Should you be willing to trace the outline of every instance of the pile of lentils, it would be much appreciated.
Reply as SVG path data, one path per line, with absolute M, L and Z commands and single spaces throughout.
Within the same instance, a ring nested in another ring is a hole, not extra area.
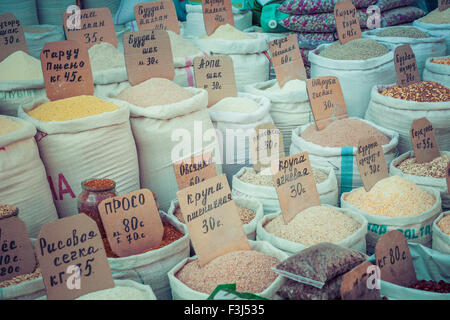
M 393 37 L 414 38 L 427 38 L 431 36 L 428 34 L 414 27 L 390 27 L 376 33 L 375 35 L 381 37 Z
M 432 63 L 448 65 L 450 65 L 450 57 L 445 57 L 447 58 L 436 58 L 431 60 Z
M 336 60 L 365 60 L 381 56 L 389 52 L 389 51 L 385 46 L 378 42 L 372 39 L 361 38 L 350 41 L 343 45 L 338 40 L 332 43 L 319 53 L 320 56 L 331 59 Z
M 416 159 L 417 158 L 413 157 L 406 159 L 396 166 L 396 167 L 404 173 L 419 176 L 438 178 L 446 178 L 446 170 L 447 166 L 450 161 L 450 155 L 442 155 L 438 157 L 431 161 L 426 163 L 417 163 Z
M 437 82 L 431 81 L 424 81 L 416 83 L 403 87 L 396 85 L 385 89 L 380 92 L 382 95 L 404 100 L 420 102 L 446 102 L 450 101 L 450 89 L 441 84 Z

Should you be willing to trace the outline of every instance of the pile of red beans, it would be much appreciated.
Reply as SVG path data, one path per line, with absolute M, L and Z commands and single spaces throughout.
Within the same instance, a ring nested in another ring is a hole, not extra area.
M 431 281 L 433 280 L 428 281 L 424 280 L 420 280 L 415 284 L 410 287 L 412 288 L 427 291 L 441 293 L 450 293 L 450 283 L 444 282 L 446 281 L 440 280 L 439 282 Z

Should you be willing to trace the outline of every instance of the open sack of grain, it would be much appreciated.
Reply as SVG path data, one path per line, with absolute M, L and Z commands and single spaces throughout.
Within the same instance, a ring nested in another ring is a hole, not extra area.
M 434 58 L 427 58 L 425 63 L 425 67 L 423 73 L 423 81 L 434 81 L 440 83 L 448 88 L 450 87 L 450 55 L 442 57 Z
M 434 220 L 432 230 L 432 249 L 450 255 L 450 211 L 443 212 Z
M 424 17 L 413 22 L 413 26 L 415 26 L 427 30 L 431 34 L 436 37 L 444 37 L 446 42 L 447 49 L 446 54 L 450 54 L 450 37 L 448 36 L 450 29 L 450 7 L 443 11 L 441 11 L 437 8 L 431 12 Z

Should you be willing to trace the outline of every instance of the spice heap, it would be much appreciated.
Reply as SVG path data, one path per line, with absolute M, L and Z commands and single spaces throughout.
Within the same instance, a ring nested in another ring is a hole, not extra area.
M 263 186 L 275 187 L 275 183 L 274 183 L 272 175 L 268 175 L 260 173 L 256 173 L 256 171 L 252 168 L 250 168 L 245 171 L 245 173 L 238 179 L 246 183 L 258 185 Z M 314 177 L 315 183 L 318 184 L 326 180 L 328 176 L 324 173 L 316 168 L 312 168 L 313 173 Z
M 437 226 L 440 228 L 442 232 L 448 235 L 450 235 L 450 214 L 447 214 L 441 218 L 439 222 L 437 222 Z
M 370 125 L 365 122 L 355 118 L 345 118 L 331 122 L 328 126 L 319 131 L 314 123 L 309 126 L 299 135 L 304 139 L 318 145 L 326 147 L 336 147 L 357 146 L 360 139 L 367 138 L 374 136 L 382 146 L 390 142 L 390 138 L 385 135 Z
M 329 59 L 338 60 L 365 60 L 381 56 L 389 52 L 389 51 L 385 46 L 378 42 L 372 39 L 365 39 L 361 38 L 350 41 L 343 45 L 338 40 L 332 43 L 319 53 L 319 55 Z
M 281 89 L 278 82 L 278 81 L 272 86 L 266 89 L 266 91 L 273 92 L 279 91 L 286 92 L 299 91 L 303 91 L 303 93 L 306 89 L 306 82 L 298 79 L 293 79 L 295 80 L 291 80 L 284 84 L 284 85 Z
M 141 254 L 162 248 L 170 244 L 183 237 L 184 235 L 183 233 L 179 231 L 173 226 L 169 223 L 163 221 L 163 223 L 164 231 L 162 240 L 159 245 L 144 251 Z M 103 238 L 103 241 L 106 253 L 108 258 L 118 258 L 118 256 L 112 251 L 108 241 L 107 238 Z
M 418 282 L 413 285 L 410 286 L 410 288 L 427 291 L 431 292 L 442 293 L 450 293 L 450 283 L 441 280 L 438 282 L 431 280 L 419 280 Z
M 0 63 L 0 81 L 15 81 L 38 80 L 43 79 L 42 69 L 40 60 L 33 57 L 22 51 L 16 51 L 10 55 Z
M 126 101 L 134 105 L 142 107 L 146 107 L 164 105 L 176 103 L 194 97 L 191 93 L 182 87 L 167 79 L 161 78 L 152 78 L 135 86 L 129 87 L 120 92 L 115 98 Z
M 398 176 L 391 176 L 377 182 L 368 193 L 363 187 L 352 191 L 344 196 L 344 200 L 361 210 L 376 215 L 395 217 L 406 217 L 415 216 L 431 209 L 437 200 L 432 195 L 418 187 L 415 183 L 411 181 Z
M 39 268 L 38 267 L 31 273 L 17 276 L 9 280 L 4 281 L 0 283 L 0 288 L 3 288 L 19 284 L 20 283 L 36 279 L 42 276 Z
M 0 219 L 6 218 L 14 216 L 17 216 L 18 212 L 18 210 L 15 206 L 6 204 L 0 204 Z
M 442 155 L 427 163 L 417 163 L 415 157 L 413 157 L 406 159 L 396 166 L 400 170 L 404 173 L 419 176 L 438 178 L 446 178 L 446 170 L 447 166 L 450 161 L 450 155 Z
M 103 71 L 104 70 L 118 68 L 125 68 L 125 58 L 123 53 L 118 50 L 115 46 L 107 42 L 103 42 L 93 46 L 88 50 L 91 67 L 93 72 Z
M 236 97 L 228 97 L 221 100 L 212 106 L 211 105 L 210 110 L 215 111 L 221 111 L 239 113 L 251 113 L 256 111 L 259 109 L 259 105 L 253 100 L 248 98 Z
M 336 243 L 346 238 L 357 231 L 361 227 L 360 223 L 341 212 L 326 206 L 314 206 L 304 210 L 296 215 L 288 224 L 285 224 L 282 213 L 267 223 L 264 227 L 266 231 L 278 237 L 307 246 L 309 246 L 324 242 Z
M 142 291 L 136 288 L 132 287 L 116 285 L 115 287 L 108 289 L 98 291 L 89 293 L 78 298 L 75 300 L 145 300 L 145 298 Z
M 438 7 L 437 9 L 436 9 L 432 11 L 420 20 L 420 22 L 424 23 L 433 24 L 450 24 L 450 8 L 447 9 L 443 11 L 439 11 Z
M 169 37 L 170 39 L 171 47 L 173 58 L 181 58 L 191 56 L 193 56 L 201 53 L 201 52 L 195 45 L 188 41 L 184 39 L 176 33 L 172 31 L 168 30 Z
M 390 27 L 376 33 L 375 35 L 381 37 L 393 37 L 414 38 L 428 38 L 431 36 L 426 33 L 414 27 Z
M 225 24 L 218 27 L 214 32 L 214 33 L 209 36 L 206 36 L 206 38 L 211 39 L 235 40 L 247 40 L 254 39 L 251 37 L 239 30 L 229 24 Z
M 450 65 L 450 57 L 446 57 L 448 58 L 439 58 L 431 59 L 431 62 L 434 63 L 439 64 Z
M 0 116 L 0 135 L 4 135 L 18 130 L 22 128 L 23 126 L 21 123 L 14 121 L 11 119 L 6 117 Z
M 387 88 L 379 93 L 383 95 L 404 100 L 420 102 L 446 102 L 450 101 L 450 89 L 441 84 L 437 82 L 431 81 L 423 81 L 421 82 L 415 83 L 405 87 L 401 87 L 397 85 Z
M 214 259 L 203 267 L 200 267 L 197 259 L 189 262 L 181 268 L 175 275 L 178 279 L 193 290 L 209 294 L 220 284 L 225 284 L 236 283 L 236 291 L 254 293 L 260 293 L 269 287 L 275 280 L 277 276 L 271 269 L 280 262 L 277 258 L 272 257 L 266 254 L 251 250 L 244 251 L 234 251 L 223 255 Z
M 242 206 L 237 206 L 238 208 L 240 219 L 243 224 L 247 224 L 253 220 L 257 213 L 250 209 L 246 208 Z M 175 208 L 174 214 L 178 220 L 182 223 L 185 223 L 180 207 L 179 206 Z
M 42 104 L 29 111 L 28 114 L 35 119 L 46 122 L 51 121 L 65 121 L 82 118 L 116 110 L 120 108 L 115 105 L 94 96 L 83 95 L 47 102 Z

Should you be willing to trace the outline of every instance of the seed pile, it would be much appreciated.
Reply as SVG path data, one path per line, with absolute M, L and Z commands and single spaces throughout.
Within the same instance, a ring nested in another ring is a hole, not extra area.
M 92 46 L 88 51 L 91 67 L 93 72 L 103 71 L 104 70 L 118 68 L 125 68 L 125 58 L 123 53 L 118 50 L 115 46 L 107 42 L 102 42 Z
M 450 65 L 450 57 L 446 57 L 448 58 L 439 58 L 431 59 L 431 62 L 434 63 L 439 64 Z
M 441 218 L 439 222 L 437 222 L 437 226 L 440 228 L 442 232 L 448 235 L 450 235 L 450 214 L 447 214 Z
M 420 20 L 420 22 L 424 23 L 433 24 L 450 24 L 450 8 L 447 9 L 443 11 L 439 11 L 439 8 L 436 8 L 436 9 L 432 11 Z
M 27 113 L 32 117 L 41 121 L 47 122 L 50 121 L 65 121 L 82 118 L 116 110 L 120 108 L 117 106 L 94 96 L 84 95 L 73 97 L 52 101 L 41 104 Z
M 388 144 L 391 139 L 370 125 L 365 122 L 355 118 L 344 118 L 331 122 L 328 126 L 319 131 L 314 123 L 309 126 L 299 135 L 304 139 L 318 145 L 326 147 L 339 147 L 352 146 L 356 147 L 358 145 L 359 139 L 366 138 L 373 136 L 383 145 Z
M 391 176 L 377 182 L 368 193 L 363 187 L 356 189 L 345 195 L 344 200 L 361 210 L 376 215 L 394 217 L 406 217 L 415 216 L 431 209 L 437 200 L 430 194 L 420 188 L 413 182 L 398 176 Z
M 221 100 L 212 106 L 211 105 L 210 110 L 215 111 L 221 111 L 239 113 L 251 113 L 257 111 L 259 107 L 258 103 L 251 99 L 242 97 L 228 97 Z
M 197 259 L 189 262 L 181 268 L 175 275 L 178 279 L 193 290 L 209 294 L 220 284 L 226 284 L 235 283 L 237 292 L 260 293 L 269 287 L 275 280 L 277 276 L 272 268 L 280 262 L 277 258 L 272 257 L 266 254 L 251 250 L 235 251 L 223 255 L 214 259 L 203 267 L 200 267 Z
M 357 231 L 361 227 L 360 223 L 341 212 L 326 206 L 315 206 L 306 209 L 298 214 L 287 224 L 285 224 L 282 213 L 267 223 L 264 227 L 266 231 L 278 237 L 307 246 L 309 246 L 324 242 L 336 243 L 346 238 Z
M 22 128 L 24 126 L 20 123 L 12 120 L 12 119 L 5 117 L 0 116 L 0 135 L 4 135 L 18 130 Z
M 9 280 L 4 281 L 0 283 L 0 288 L 3 288 L 19 284 L 20 283 L 36 279 L 42 276 L 39 268 L 37 268 L 31 273 L 17 276 Z
M 431 81 L 420 81 L 422 82 L 415 83 L 405 87 L 401 87 L 397 85 L 387 88 L 379 93 L 383 95 L 404 100 L 420 102 L 446 102 L 450 101 L 450 89 L 441 84 L 437 82 Z
M 278 81 L 272 86 L 266 89 L 266 91 L 273 92 L 280 91 L 284 92 L 301 91 L 305 91 L 306 89 L 306 82 L 298 79 L 293 79 L 295 80 L 291 80 L 284 84 L 284 85 L 281 89 L 278 82 Z
M 414 27 L 390 27 L 376 33 L 375 35 L 381 37 L 393 37 L 414 38 L 428 38 L 431 36 L 426 33 Z
M 242 206 L 237 206 L 238 208 L 240 219 L 243 224 L 247 224 L 253 220 L 255 218 L 256 214 L 253 210 L 246 208 Z M 176 207 L 174 214 L 178 220 L 182 223 L 185 223 L 180 207 Z
M 243 32 L 242 32 L 229 24 L 225 24 L 218 27 L 214 32 L 214 33 L 207 37 L 209 39 L 214 39 L 233 40 L 247 40 L 254 39 Z
M 427 163 L 417 163 L 415 157 L 413 157 L 406 159 L 396 166 L 404 173 L 419 176 L 438 178 L 446 178 L 446 170 L 447 166 L 450 161 L 450 155 L 442 155 Z
M 4 204 L 0 204 L 0 219 L 5 218 L 11 217 L 12 216 L 16 216 L 18 213 L 18 211 L 16 207 L 12 205 Z
M 253 168 L 250 168 L 245 171 L 245 173 L 238 179 L 246 183 L 253 184 L 261 186 L 266 186 L 275 187 L 275 183 L 274 183 L 272 175 L 266 175 L 261 173 L 257 173 Z M 315 183 L 318 184 L 326 180 L 329 177 L 324 173 L 316 168 L 312 168 L 313 173 L 314 177 Z
M 120 92 L 115 98 L 126 101 L 134 105 L 142 107 L 147 107 L 171 104 L 185 100 L 194 96 L 191 93 L 182 87 L 170 80 L 162 78 L 152 78 L 135 86 L 129 87 Z
M 117 285 L 115 287 L 107 289 L 89 293 L 79 297 L 75 300 L 144 300 L 143 292 L 137 288 Z
M 15 81 L 36 80 L 43 79 L 42 69 L 40 60 L 33 57 L 22 51 L 16 51 L 0 62 L 0 81 Z
M 329 59 L 338 60 L 365 60 L 381 56 L 389 52 L 389 51 L 385 46 L 378 42 L 372 39 L 365 39 L 361 38 L 350 41 L 343 45 L 338 40 L 332 43 L 319 53 L 319 55 Z
M 168 30 L 169 37 L 170 39 L 171 47 L 173 58 L 180 58 L 197 55 L 197 54 L 202 53 L 201 52 L 195 45 L 188 41 L 184 39 L 176 33 L 172 31 Z
M 450 293 L 450 283 L 441 280 L 438 282 L 431 280 L 419 280 L 418 282 L 411 286 L 410 287 L 410 288 L 427 291 L 431 292 L 442 293 Z
M 91 179 L 89 180 L 84 182 L 83 185 L 87 188 L 92 189 L 97 191 L 106 190 L 110 189 L 114 187 L 115 183 L 113 180 L 109 179 Z

